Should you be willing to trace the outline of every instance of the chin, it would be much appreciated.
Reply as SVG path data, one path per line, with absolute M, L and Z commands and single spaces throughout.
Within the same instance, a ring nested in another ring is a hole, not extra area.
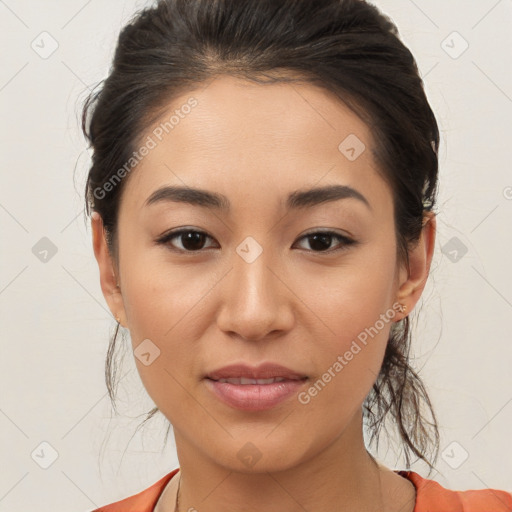
M 208 454 L 216 465 L 220 465 L 229 470 L 237 473 L 256 474 L 261 473 L 285 471 L 297 466 L 309 458 L 308 451 L 301 451 L 296 448 L 300 447 L 304 450 L 304 445 L 298 437 L 291 433 L 285 436 L 277 436 L 272 440 L 268 434 L 273 430 L 267 426 L 265 433 L 260 436 L 243 435 L 236 439 L 232 439 L 225 445 L 216 445 L 220 452 Z

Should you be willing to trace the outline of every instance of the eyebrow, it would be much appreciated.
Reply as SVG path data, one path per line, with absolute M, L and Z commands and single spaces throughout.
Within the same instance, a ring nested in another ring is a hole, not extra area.
M 195 188 L 176 186 L 165 186 L 154 191 L 145 202 L 143 206 L 149 206 L 157 203 L 166 202 L 180 202 L 202 207 L 207 207 L 226 212 L 230 211 L 230 202 L 228 198 L 221 194 Z M 358 200 L 366 205 L 368 209 L 373 210 L 365 196 L 355 189 L 346 185 L 330 185 L 306 190 L 298 190 L 289 194 L 286 203 L 287 210 L 299 209 L 308 207 L 312 207 L 320 204 L 350 198 Z

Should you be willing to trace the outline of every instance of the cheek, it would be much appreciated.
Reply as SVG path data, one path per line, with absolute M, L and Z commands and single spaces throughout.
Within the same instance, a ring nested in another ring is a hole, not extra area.
M 304 420 L 322 417 L 326 431 L 339 432 L 340 425 L 347 425 L 360 408 L 378 376 L 384 356 L 394 313 L 393 309 L 383 310 L 366 302 L 364 311 L 342 312 L 335 327 L 337 335 L 332 335 L 315 338 L 321 341 L 312 347 L 313 353 L 312 358 L 319 373 L 312 378 L 309 387 L 298 396 L 299 402 L 304 405 Z
M 198 271 L 191 266 L 177 266 L 166 260 L 165 255 L 160 254 L 156 258 L 144 259 L 142 254 L 126 262 L 126 273 L 129 277 L 126 282 L 123 297 L 127 319 L 131 332 L 141 339 L 152 336 L 166 343 L 183 330 L 194 329 L 198 324 L 197 319 L 201 314 L 208 295 L 219 279 L 220 272 L 214 272 L 204 267 Z
M 212 321 L 211 312 L 206 310 L 209 294 L 219 279 L 216 273 L 201 273 L 181 270 L 175 268 L 170 271 L 170 264 L 154 263 L 151 267 L 151 272 L 147 272 L 148 264 L 142 265 L 134 257 L 131 261 L 125 260 L 126 274 L 131 277 L 124 282 L 123 297 L 135 360 L 140 377 L 148 393 L 159 408 L 167 412 L 168 404 L 180 404 L 181 411 L 184 400 L 184 392 L 180 384 L 188 386 L 191 379 L 195 378 L 202 369 L 197 367 L 198 348 L 197 344 L 205 335 L 205 330 Z
M 378 258 L 370 257 L 365 262 L 363 254 L 358 264 L 347 264 L 346 268 L 340 270 L 334 280 L 331 274 L 312 281 L 306 278 L 305 282 L 315 282 L 318 286 L 313 287 L 304 285 L 299 291 L 307 300 L 308 305 L 315 315 L 310 315 L 311 323 L 309 327 L 314 342 L 310 346 L 311 357 L 319 371 L 311 393 L 306 393 L 303 403 L 331 408 L 341 414 L 351 412 L 362 403 L 377 378 L 384 356 L 391 328 L 395 320 L 396 312 L 392 307 L 394 300 L 392 280 L 395 260 L 391 256 L 394 247 L 390 247 L 389 258 L 382 257 Z
M 389 336 L 389 332 L 392 325 L 394 310 L 376 308 L 371 310 L 367 309 L 363 312 L 341 314 L 335 329 L 336 335 L 329 334 L 328 336 L 318 337 L 314 347 L 316 362 L 315 367 L 321 372 L 315 377 L 321 380 L 317 387 L 321 389 L 328 386 L 334 393 L 336 397 L 329 393 L 329 397 L 325 397 L 328 401 L 334 398 L 347 404 L 356 402 L 363 399 L 370 390 L 379 373 Z

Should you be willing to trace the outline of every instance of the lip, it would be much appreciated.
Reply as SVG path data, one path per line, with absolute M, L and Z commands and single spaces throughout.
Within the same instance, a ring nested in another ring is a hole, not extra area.
M 218 398 L 227 405 L 240 410 L 249 411 L 260 411 L 272 408 L 294 395 L 304 386 L 308 379 L 296 379 L 266 384 L 236 384 L 225 382 L 219 382 L 205 377 L 205 382 L 208 389 Z
M 238 378 L 242 377 L 256 379 L 264 379 L 281 377 L 287 380 L 301 380 L 308 377 L 307 376 L 276 363 L 263 363 L 256 367 L 242 363 L 240 364 L 234 364 L 223 367 L 208 373 L 204 377 L 212 380 L 216 380 L 228 378 Z
M 208 373 L 205 377 L 205 383 L 208 389 L 219 399 L 226 404 L 236 409 L 248 411 L 260 411 L 272 408 L 294 395 L 304 386 L 309 377 L 276 363 L 263 363 L 256 367 L 242 363 L 229 365 Z M 219 379 L 242 378 L 265 379 L 275 378 L 286 379 L 279 382 L 264 384 L 238 384 L 226 382 L 218 382 Z

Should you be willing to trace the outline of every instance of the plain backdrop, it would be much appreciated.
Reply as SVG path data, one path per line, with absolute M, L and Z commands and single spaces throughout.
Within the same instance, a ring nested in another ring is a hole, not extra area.
M 128 372 L 119 390 L 120 416 L 112 414 L 104 382 L 103 367 L 108 341 L 115 324 L 102 295 L 91 243 L 91 230 L 84 224 L 83 193 L 90 155 L 79 129 L 79 110 L 86 93 L 107 75 L 119 31 L 136 10 L 148 2 L 130 0 L 48 1 L 0 0 L 1 59 L 0 74 L 1 131 L 0 220 L 1 233 L 0 308 L 1 349 L 0 368 L 0 512 L 51 511 L 83 512 L 141 491 L 178 465 L 172 432 L 167 447 L 163 447 L 166 423 L 161 417 L 151 421 L 142 432 L 135 429 L 153 405 L 140 383 L 129 348 L 123 372 Z M 441 453 L 432 478 L 451 489 L 492 488 L 512 490 L 512 387 L 510 322 L 512 318 L 512 172 L 511 168 L 512 98 L 512 0 L 379 0 L 374 2 L 396 22 L 402 38 L 415 56 L 441 130 L 440 185 L 437 242 L 431 276 L 417 311 L 414 335 L 415 365 L 427 386 L 441 425 Z M 383 440 L 379 455 L 383 463 L 397 469 L 405 468 L 397 449 Z M 426 475 L 424 466 L 413 464 L 412 469 Z

